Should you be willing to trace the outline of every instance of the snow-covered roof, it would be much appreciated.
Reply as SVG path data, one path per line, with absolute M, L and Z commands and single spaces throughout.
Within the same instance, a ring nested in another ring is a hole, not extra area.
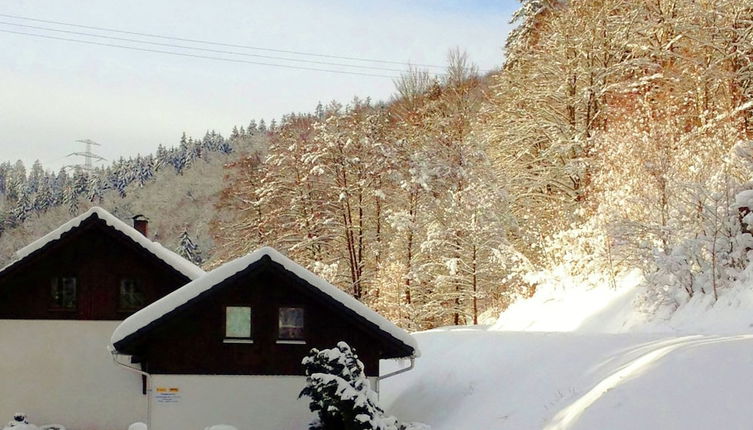
M 18 250 L 13 261 L 0 272 L 26 258 L 34 252 L 59 239 L 66 233 L 80 226 L 82 222 L 95 215 L 110 227 L 124 235 L 153 255 L 191 280 L 196 279 L 205 274 L 203 270 L 182 257 L 159 244 L 150 240 L 138 231 L 124 222 L 100 207 L 93 207 L 84 213 L 72 219 L 30 244 Z
M 161 318 L 198 297 L 230 277 L 244 270 L 266 256 L 299 278 L 346 307 L 361 317 L 377 326 L 381 330 L 412 349 L 412 357 L 419 357 L 419 352 L 417 343 L 411 335 L 345 292 L 291 260 L 276 250 L 270 247 L 263 247 L 251 253 L 222 265 L 137 312 L 122 322 L 116 329 L 111 338 L 111 343 L 117 347 L 118 343 L 135 334 Z

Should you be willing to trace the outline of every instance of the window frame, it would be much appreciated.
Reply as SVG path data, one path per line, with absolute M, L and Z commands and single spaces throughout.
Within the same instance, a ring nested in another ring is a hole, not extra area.
M 245 303 L 243 304 L 227 304 L 223 306 L 224 311 L 223 314 L 224 316 L 222 326 L 223 343 L 230 344 L 250 344 L 254 343 L 254 316 L 253 305 Z M 228 308 L 245 308 L 249 310 L 249 337 L 229 337 L 227 332 L 228 326 Z
M 79 280 L 78 276 L 71 274 L 66 274 L 64 275 L 54 276 L 50 278 L 50 288 L 48 291 L 48 310 L 55 312 L 68 312 L 73 313 L 79 310 L 80 295 Z M 65 279 L 73 279 L 73 305 L 70 307 L 60 306 L 55 298 L 55 289 L 62 288 L 61 282 Z
M 120 313 L 133 313 L 145 307 L 148 302 L 146 295 L 146 291 L 140 278 L 128 276 L 120 276 L 119 279 L 117 295 L 117 311 Z M 133 281 L 136 289 L 142 296 L 142 305 L 131 307 L 125 307 L 123 303 L 123 289 L 125 281 Z
M 282 305 L 278 307 L 278 318 L 276 342 L 278 344 L 305 344 L 307 336 L 306 311 L 305 307 L 301 305 Z M 283 326 L 281 318 L 282 317 L 283 309 L 300 309 L 301 313 L 302 324 L 300 327 L 300 337 L 282 337 L 282 328 L 296 327 L 298 326 Z

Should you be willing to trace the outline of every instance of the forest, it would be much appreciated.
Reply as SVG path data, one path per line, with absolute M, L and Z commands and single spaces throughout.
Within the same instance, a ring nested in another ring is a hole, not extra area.
M 46 172 L 40 164 L 0 163 L 0 250 L 7 261 L 15 248 L 44 233 L 46 228 L 96 204 L 129 216 L 148 189 L 154 196 L 152 206 L 202 207 L 202 215 L 162 221 L 158 239 L 209 268 L 265 245 L 273 246 L 406 328 L 416 330 L 441 326 L 486 323 L 516 299 L 532 294 L 542 278 L 567 278 L 584 285 L 611 284 L 625 271 L 641 269 L 644 279 L 643 307 L 678 306 L 697 294 L 714 297 L 746 276 L 753 240 L 749 229 L 753 214 L 753 1 L 631 0 L 524 0 L 516 15 L 497 70 L 482 76 L 463 50 L 449 51 L 447 70 L 436 75 L 415 67 L 395 81 L 395 95 L 389 100 L 355 99 L 346 104 L 328 102 L 307 113 L 291 113 L 266 126 L 255 122 L 235 129 L 225 138 L 213 131 L 200 139 L 183 138 L 176 148 L 159 148 L 156 154 L 125 159 L 91 172 L 80 169 Z M 166 189 L 178 180 L 182 187 Z

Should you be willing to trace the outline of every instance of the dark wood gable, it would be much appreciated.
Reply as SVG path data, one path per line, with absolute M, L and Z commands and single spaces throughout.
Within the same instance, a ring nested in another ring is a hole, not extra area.
M 0 319 L 66 319 L 89 320 L 122 320 L 140 308 L 149 304 L 189 282 L 188 278 L 149 252 L 122 233 L 109 226 L 95 213 L 67 232 L 29 255 L 5 268 L 0 274 Z M 75 283 L 75 308 L 59 306 L 52 297 L 52 285 L 57 282 Z M 132 299 L 129 303 L 121 298 L 121 286 L 123 282 L 131 284 Z M 133 303 L 141 303 L 135 308 Z
M 355 348 L 369 376 L 379 376 L 379 359 L 411 356 L 413 350 L 357 314 L 288 271 L 282 266 L 265 256 L 242 271 L 232 276 L 114 345 L 119 352 L 133 355 L 147 372 L 155 374 L 236 374 L 259 375 L 303 375 L 301 361 L 311 348 L 330 348 L 343 340 Z M 225 331 L 227 306 L 250 306 L 252 332 L 248 343 L 229 343 Z M 304 342 L 287 342 L 281 339 L 278 330 L 279 310 L 284 307 L 304 308 Z

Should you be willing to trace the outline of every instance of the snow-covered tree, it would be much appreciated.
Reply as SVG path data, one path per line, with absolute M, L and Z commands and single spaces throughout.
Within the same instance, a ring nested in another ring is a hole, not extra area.
M 190 236 L 187 230 L 184 230 L 180 235 L 176 252 L 180 255 L 196 265 L 200 265 L 203 261 L 200 249 L 193 239 Z
M 317 419 L 309 425 L 309 430 L 404 430 L 428 427 L 411 424 L 401 424 L 393 417 L 384 415 L 383 409 L 379 406 L 377 394 L 371 388 L 364 372 L 364 367 L 353 349 L 346 342 L 339 342 L 335 348 L 322 350 L 312 349 L 308 356 L 304 358 L 302 362 L 306 376 L 306 386 L 298 396 L 310 398 L 309 406 L 311 411 L 317 414 Z

